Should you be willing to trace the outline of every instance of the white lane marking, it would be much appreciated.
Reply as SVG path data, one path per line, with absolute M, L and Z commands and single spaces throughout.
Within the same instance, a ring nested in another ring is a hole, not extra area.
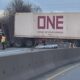
M 66 72 L 67 72 L 72 69 L 76 67 L 80 66 L 80 64 L 76 64 L 75 66 L 72 66 L 62 71 L 57 74 L 55 74 L 55 75 L 48 78 L 47 80 L 51 80 L 60 75 L 65 73 Z

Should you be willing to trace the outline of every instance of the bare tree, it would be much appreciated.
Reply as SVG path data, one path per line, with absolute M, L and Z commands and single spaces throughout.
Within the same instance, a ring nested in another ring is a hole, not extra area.
M 9 33 L 7 34 L 8 38 L 8 40 L 9 40 L 11 44 L 14 39 L 14 16 L 16 12 L 40 12 L 41 10 L 42 9 L 38 6 L 33 6 L 35 5 L 28 3 L 30 2 L 26 3 L 22 0 L 12 0 L 12 1 L 8 6 L 6 10 L 6 23 L 5 21 L 6 24 L 5 31 L 8 31 L 5 33 Z

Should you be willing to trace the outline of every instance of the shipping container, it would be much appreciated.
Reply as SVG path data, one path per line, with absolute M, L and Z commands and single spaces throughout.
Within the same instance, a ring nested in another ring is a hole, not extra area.
M 76 12 L 56 12 L 58 13 L 54 12 L 56 13 L 16 13 L 15 16 L 15 25 L 14 36 L 17 37 L 23 38 L 27 38 L 29 45 L 30 40 L 34 41 L 31 43 L 33 43 L 38 40 L 35 39 L 45 38 L 43 39 L 52 39 L 50 38 L 55 39 L 70 39 L 68 40 L 73 39 L 80 39 L 80 13 Z

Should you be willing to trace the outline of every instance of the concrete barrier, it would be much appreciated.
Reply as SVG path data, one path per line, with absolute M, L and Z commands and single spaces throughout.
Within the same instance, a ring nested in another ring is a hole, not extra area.
M 71 63 L 75 61 L 79 61 L 80 59 L 80 48 L 76 48 L 72 49 L 64 49 L 50 50 L 37 52 L 27 53 L 26 55 L 26 53 L 18 55 L 8 56 L 0 57 L 0 80 L 28 80 L 33 77 L 37 76 L 48 71 L 52 69 L 54 69 L 58 67 L 66 64 Z

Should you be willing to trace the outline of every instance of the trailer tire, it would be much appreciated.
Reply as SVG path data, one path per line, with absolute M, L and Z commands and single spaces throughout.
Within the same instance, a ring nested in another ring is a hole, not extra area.
M 27 48 L 28 47 L 33 47 L 34 45 L 34 40 L 32 39 L 27 39 L 25 44 Z

